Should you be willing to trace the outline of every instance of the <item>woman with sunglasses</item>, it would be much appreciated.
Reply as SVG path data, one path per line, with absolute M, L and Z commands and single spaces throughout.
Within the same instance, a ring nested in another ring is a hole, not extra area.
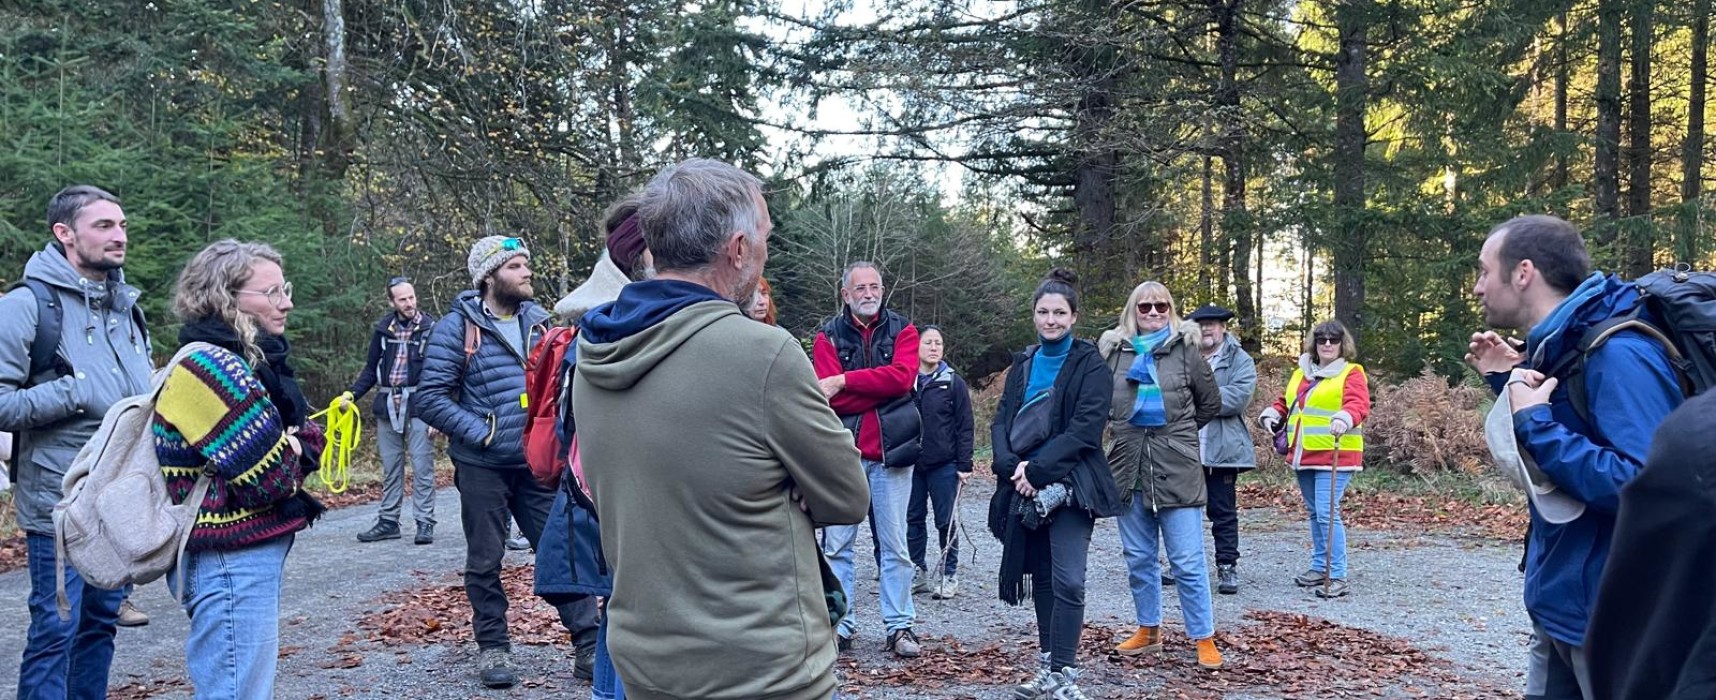
M 1314 587 L 1320 597 L 1339 597 L 1347 594 L 1346 535 L 1337 505 L 1354 473 L 1362 470 L 1364 442 L 1361 427 L 1372 407 L 1364 368 L 1353 360 L 1357 352 L 1351 335 L 1340 321 L 1328 320 L 1317 324 L 1306 341 L 1304 352 L 1283 393 L 1258 419 L 1261 426 L 1273 433 L 1285 431 L 1287 462 L 1297 473 L 1299 487 L 1309 510 L 1313 550 L 1309 568 L 1293 580 L 1300 587 Z M 1331 514 L 1331 483 L 1335 505 Z
M 1199 429 L 1218 415 L 1221 406 L 1220 391 L 1199 346 L 1200 330 L 1196 323 L 1182 323 L 1169 290 L 1159 282 L 1149 281 L 1135 287 L 1121 312 L 1117 328 L 1104 332 L 1098 343 L 1112 377 L 1113 396 L 1109 418 L 1113 441 L 1107 458 L 1124 503 L 1118 522 L 1139 629 L 1115 648 L 1117 654 L 1133 656 L 1162 650 L 1162 590 L 1158 545 L 1165 548 L 1177 586 L 1187 636 L 1196 642 L 1197 663 L 1204 668 L 1221 668 L 1222 657 L 1214 642 L 1214 614 L 1203 540 L 1203 513 L 1207 498 L 1206 481 L 1201 461 Z

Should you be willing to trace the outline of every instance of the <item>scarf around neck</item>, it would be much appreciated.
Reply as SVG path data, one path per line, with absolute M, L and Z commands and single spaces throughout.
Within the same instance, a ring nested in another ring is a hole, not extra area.
M 1126 378 L 1137 383 L 1137 391 L 1132 411 L 1128 421 L 1132 425 L 1143 427 L 1159 427 L 1167 424 L 1165 404 L 1158 376 L 1153 351 L 1168 339 L 1172 331 L 1171 325 L 1151 333 L 1137 336 L 1131 340 L 1135 355 L 1135 359 L 1128 371 Z

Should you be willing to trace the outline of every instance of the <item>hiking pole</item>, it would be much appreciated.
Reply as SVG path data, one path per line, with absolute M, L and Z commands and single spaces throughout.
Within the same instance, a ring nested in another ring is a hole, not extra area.
M 961 525 L 959 510 L 959 503 L 963 493 L 965 481 L 957 482 L 952 505 L 946 540 L 942 545 L 937 565 L 937 572 L 945 571 L 949 555 L 959 536 L 959 529 Z
M 1340 436 L 1335 436 L 1333 456 L 1330 472 L 1329 521 L 1326 538 L 1325 557 L 1325 573 L 1323 585 L 1323 596 L 1326 600 L 1330 596 L 1333 579 L 1332 572 L 1332 562 L 1334 545 L 1333 538 L 1335 529 L 1336 509 L 1338 505 L 1337 498 L 1337 483 L 1339 459 L 1341 453 Z

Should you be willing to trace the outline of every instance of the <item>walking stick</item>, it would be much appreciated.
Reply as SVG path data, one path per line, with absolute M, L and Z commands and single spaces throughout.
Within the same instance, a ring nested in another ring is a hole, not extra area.
M 956 491 L 954 496 L 948 528 L 947 542 L 943 543 L 935 572 L 937 577 L 945 570 L 950 552 L 960 533 L 960 528 L 962 524 L 959 511 L 959 504 L 965 484 L 963 480 L 956 483 Z
M 1337 495 L 1337 484 L 1339 461 L 1341 452 L 1340 437 L 1336 436 L 1330 473 L 1329 520 L 1326 538 L 1325 557 L 1325 573 L 1323 585 L 1323 597 L 1329 599 L 1333 580 L 1332 572 L 1333 544 L 1333 536 L 1335 528 L 1336 510 L 1338 506 Z

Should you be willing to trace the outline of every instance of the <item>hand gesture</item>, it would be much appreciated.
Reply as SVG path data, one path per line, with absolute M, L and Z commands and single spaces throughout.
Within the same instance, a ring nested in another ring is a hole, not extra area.
M 840 374 L 821 379 L 818 383 L 819 388 L 825 399 L 830 399 L 844 389 L 846 382 L 845 374 Z
M 1542 373 L 1531 370 L 1515 370 L 1506 386 L 1512 410 L 1515 414 L 1534 406 L 1548 404 L 1551 396 L 1559 381 L 1553 377 L 1545 377 Z
M 1028 498 L 1034 497 L 1037 491 L 1030 483 L 1025 474 L 1028 461 L 1020 461 L 1011 479 L 1017 493 L 1022 496 Z
M 1511 371 L 1522 362 L 1524 356 L 1508 341 L 1492 330 L 1473 334 L 1468 347 L 1468 353 L 1465 357 L 1466 362 L 1482 373 L 1487 374 Z

